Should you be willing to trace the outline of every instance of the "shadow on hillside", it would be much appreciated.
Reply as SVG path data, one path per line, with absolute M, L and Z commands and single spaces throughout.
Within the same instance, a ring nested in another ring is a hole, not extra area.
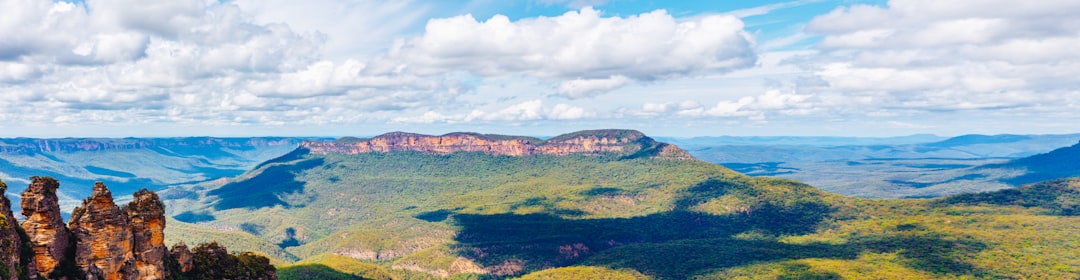
M 220 199 L 213 206 L 215 210 L 224 210 L 238 208 L 256 209 L 266 207 L 272 207 L 278 205 L 287 207 L 291 206 L 279 197 L 283 194 L 291 194 L 303 191 L 304 183 L 296 180 L 296 176 L 308 169 L 314 168 L 323 164 L 323 159 L 319 158 L 301 161 L 294 164 L 270 166 L 249 179 L 232 182 L 209 192 L 209 196 L 216 196 Z
M 773 236 L 806 234 L 814 231 L 833 210 L 825 205 L 816 203 L 794 203 L 784 207 L 767 204 L 746 212 L 727 215 L 714 215 L 681 210 L 630 218 L 588 219 L 568 219 L 549 214 L 497 214 L 493 215 L 451 214 L 453 223 L 461 227 L 456 239 L 459 244 L 455 249 L 459 255 L 475 260 L 487 267 L 518 266 L 525 269 L 518 274 L 554 267 L 581 265 L 604 266 L 614 268 L 631 268 L 660 279 L 685 279 L 697 274 L 749 264 L 807 258 L 854 259 L 864 252 L 900 252 L 910 267 L 938 274 L 987 274 L 966 263 L 955 261 L 956 256 L 972 254 L 986 247 L 983 243 L 937 234 L 916 226 L 898 228 L 886 236 L 866 236 L 853 238 L 846 244 L 790 244 L 777 241 Z M 829 275 L 817 275 L 828 279 Z
M 1063 216 L 1080 216 L 1080 204 L 1075 203 L 1080 197 L 1080 189 L 1072 185 L 1079 179 L 1058 179 L 1020 187 L 989 192 L 964 194 L 955 195 L 939 200 L 934 204 L 938 206 L 957 205 L 977 205 L 984 204 L 1006 206 L 1039 207 L 1044 208 L 1044 214 Z
M 325 265 L 319 264 L 305 264 L 303 265 L 295 265 L 286 267 L 277 271 L 277 276 L 281 279 L 312 279 L 357 280 L 362 280 L 366 278 L 338 271 Z

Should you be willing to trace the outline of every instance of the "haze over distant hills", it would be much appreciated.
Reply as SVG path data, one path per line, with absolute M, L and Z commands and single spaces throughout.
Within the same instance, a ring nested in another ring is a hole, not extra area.
M 1018 170 L 1022 171 L 1022 175 L 1006 179 L 1006 182 L 1016 185 L 1026 184 L 1053 179 L 1076 176 L 1080 176 L 1080 143 L 1067 147 L 1056 149 L 1050 152 L 1013 160 L 1000 164 L 992 164 L 978 167 L 981 169 L 995 169 Z
M 68 211 L 79 202 L 80 198 L 89 196 L 95 181 L 105 181 L 118 197 L 124 197 L 141 188 L 159 190 L 171 185 L 184 184 L 194 184 L 238 175 L 265 161 L 293 150 L 303 140 L 298 138 L 268 137 L 240 138 L 191 137 L 187 138 L 71 138 L 49 139 L 14 138 L 0 139 L 0 178 L 12 185 L 28 184 L 30 176 L 52 176 L 65 184 L 60 190 L 61 209 Z M 18 200 L 17 194 L 9 192 L 9 197 Z
M 775 176 L 803 181 L 830 192 L 863 197 L 929 197 L 1000 189 L 1034 181 L 1013 179 L 1023 177 L 1028 171 L 1022 168 L 1003 168 L 999 165 L 1008 161 L 1051 151 L 1058 148 L 1075 144 L 1080 140 L 1080 134 L 1046 135 L 966 135 L 949 138 L 941 138 L 927 135 L 887 138 L 801 137 L 721 137 L 672 139 L 698 159 L 721 164 L 752 176 Z M 1067 177 L 1067 171 L 1058 175 L 1045 176 L 1040 179 Z

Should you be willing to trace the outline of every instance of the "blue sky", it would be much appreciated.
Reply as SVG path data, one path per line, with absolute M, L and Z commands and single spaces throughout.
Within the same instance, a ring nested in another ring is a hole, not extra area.
M 187 0 L 151 2 L 127 0 L 54 1 L 46 0 L 0 0 L 0 97 L 0 137 L 251 136 L 255 135 L 318 136 L 373 135 L 396 130 L 435 134 L 459 131 L 546 136 L 584 129 L 629 128 L 659 136 L 788 135 L 892 136 L 925 133 L 948 135 L 979 133 L 1059 134 L 1080 132 L 1080 50 L 1080 20 L 1069 11 L 1080 10 L 1078 1 L 926 0 L 860 1 L 730 1 L 548 0 L 510 1 L 241 0 L 225 1 Z

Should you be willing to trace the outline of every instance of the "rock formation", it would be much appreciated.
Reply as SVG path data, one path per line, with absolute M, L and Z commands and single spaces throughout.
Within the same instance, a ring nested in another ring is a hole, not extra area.
M 97 182 L 94 187 L 92 195 L 73 211 L 69 227 L 76 240 L 74 261 L 87 277 L 97 279 L 113 280 L 118 279 L 135 279 L 137 275 L 133 250 L 132 228 L 127 214 L 115 205 L 111 192 L 103 183 Z
M 657 158 L 686 159 L 693 159 L 689 154 L 675 146 L 658 142 L 637 131 L 631 130 L 591 130 L 562 135 L 546 140 L 536 138 L 468 133 L 453 133 L 440 136 L 434 136 L 401 132 L 393 132 L 367 139 L 344 139 L 332 142 L 320 141 L 306 141 L 300 145 L 314 154 L 359 154 L 359 153 L 412 151 L 431 154 L 448 154 L 458 152 L 478 152 L 495 155 L 514 156 L 543 155 L 565 155 L 574 154 L 603 155 L 608 154 L 626 156 L 638 155 Z
M 133 253 L 135 260 L 135 266 L 138 273 L 139 279 L 165 279 L 167 275 L 165 258 L 168 252 L 164 242 L 165 214 L 164 205 L 156 193 L 143 189 L 133 194 L 134 198 L 124 209 L 130 221 L 133 238 Z
M 193 265 L 194 255 L 188 247 L 183 243 L 177 243 L 170 251 L 170 257 L 177 262 L 178 266 L 177 269 L 182 273 L 187 273 L 193 269 Z
M 275 270 L 266 258 L 246 252 L 235 255 L 229 254 L 224 247 L 212 242 L 232 262 L 211 263 L 201 266 L 195 262 L 195 254 L 183 244 L 177 244 L 170 253 L 164 245 L 165 209 L 157 194 L 145 189 L 136 192 L 132 201 L 122 209 L 114 203 L 111 191 L 101 181 L 95 184 L 92 195 L 72 211 L 72 217 L 67 226 L 63 223 L 56 193 L 60 183 L 49 177 L 33 177 L 30 185 L 22 195 L 22 214 L 28 218 L 21 225 L 27 235 L 20 234 L 7 197 L 0 197 L 0 280 L 29 279 L 116 279 L 151 280 L 184 278 L 206 279 L 205 275 L 221 271 L 230 271 L 228 279 L 276 279 Z M 6 185 L 0 180 L 0 193 L 6 192 Z M 23 254 L 25 248 L 32 249 L 32 254 Z
M 23 259 L 21 253 L 25 245 L 17 230 L 17 221 L 11 210 L 11 201 L 5 196 L 0 196 L 0 240 L 4 240 L 0 244 L 0 279 L 18 279 L 20 273 L 36 275 L 36 267 L 32 264 L 26 262 L 33 262 L 33 259 Z M 0 194 L 6 193 L 7 185 L 2 181 L 0 181 Z M 32 271 L 19 271 L 24 268 L 32 268 Z
M 56 193 L 59 182 L 51 177 L 33 177 L 27 189 L 21 195 L 21 213 L 27 218 L 21 225 L 29 237 L 29 241 L 34 253 L 34 262 L 39 273 L 50 276 L 64 261 L 70 261 L 67 251 L 71 244 L 71 235 L 64 223 L 61 216 Z

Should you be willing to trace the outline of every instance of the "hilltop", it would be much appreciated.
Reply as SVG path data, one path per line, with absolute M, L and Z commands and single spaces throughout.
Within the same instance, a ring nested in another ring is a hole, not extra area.
M 348 138 L 335 141 L 305 141 L 300 146 L 315 154 L 354 154 L 378 152 L 392 152 L 413 151 L 430 154 L 439 154 L 443 155 L 461 152 L 478 152 L 493 155 L 515 156 L 546 155 L 591 154 L 595 155 L 612 154 L 623 156 L 640 156 L 666 158 L 691 159 L 690 155 L 676 146 L 658 142 L 638 131 L 630 130 L 612 130 L 583 131 L 556 136 L 546 140 L 530 137 L 467 133 L 453 133 L 437 136 L 400 132 L 392 132 L 368 139 Z
M 1074 246 L 1080 235 L 1077 217 L 1046 210 L 1045 205 L 968 203 L 939 200 L 869 200 L 830 194 L 796 181 L 746 176 L 721 166 L 683 156 L 669 157 L 664 151 L 682 151 L 673 145 L 661 143 L 635 131 L 603 130 L 572 133 L 548 139 L 463 133 L 432 136 L 404 133 L 391 133 L 366 139 L 353 138 L 305 143 L 289 154 L 269 161 L 224 184 L 203 189 L 175 188 L 163 192 L 177 222 L 171 235 L 183 241 L 210 235 L 231 247 L 265 252 L 290 278 L 311 275 L 384 279 L 458 277 L 592 278 L 610 277 L 674 279 L 703 278 L 973 278 L 1075 278 L 1080 276 L 1080 251 Z M 573 153 L 546 153 L 542 150 L 577 150 Z

